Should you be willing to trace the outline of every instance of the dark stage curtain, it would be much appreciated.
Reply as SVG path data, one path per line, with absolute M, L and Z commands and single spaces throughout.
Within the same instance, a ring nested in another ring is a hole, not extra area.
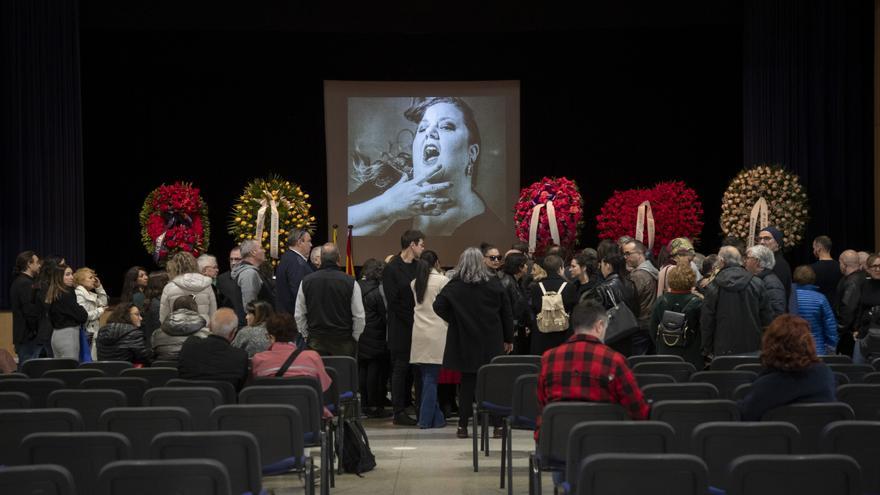
M 77 0 L 3 0 L 0 4 L 0 131 L 0 162 L 2 166 L 2 194 L 0 198 L 0 294 L 0 307 L 8 308 L 8 294 L 15 255 L 22 250 L 33 249 L 41 255 L 52 254 L 62 255 L 73 266 L 80 266 L 84 259 L 84 227 L 80 65 Z
M 816 235 L 828 234 L 834 242 L 834 255 L 847 248 L 873 250 L 874 213 L 872 120 L 873 0 L 746 0 L 744 16 L 743 112 L 744 164 L 780 163 L 802 178 L 810 199 L 810 219 L 805 242 L 790 255 L 797 264 L 811 261 L 811 241 Z

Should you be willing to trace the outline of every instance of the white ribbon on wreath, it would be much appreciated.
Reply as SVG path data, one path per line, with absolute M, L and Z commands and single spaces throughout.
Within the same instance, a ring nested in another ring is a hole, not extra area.
M 637 210 L 637 215 L 635 233 L 635 239 L 647 245 L 648 251 L 652 251 L 655 238 L 655 223 L 650 203 L 647 200 L 640 204 Z M 647 219 L 647 243 L 645 243 L 645 223 Z
M 769 225 L 769 208 L 767 202 L 764 197 L 760 197 L 754 204 L 750 213 L 750 217 L 747 246 L 750 248 L 755 245 L 756 226 L 760 231 Z
M 537 243 L 537 233 L 541 210 L 546 204 L 538 204 L 533 207 L 529 235 L 529 254 L 534 254 Z M 549 224 L 551 237 L 555 245 L 560 245 L 560 238 L 558 224 L 552 200 L 546 203 L 548 224 Z
M 261 206 L 257 214 L 255 238 L 258 242 L 262 243 L 263 226 L 267 209 L 270 209 L 270 227 L 269 231 L 270 243 L 270 256 L 275 259 L 278 259 L 279 241 L 279 218 L 276 199 L 267 191 L 263 191 L 263 197 L 259 201 Z

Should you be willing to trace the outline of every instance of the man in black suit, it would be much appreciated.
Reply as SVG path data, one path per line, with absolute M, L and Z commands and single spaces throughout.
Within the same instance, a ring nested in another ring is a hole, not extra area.
M 293 228 L 288 237 L 288 250 L 284 253 L 276 270 L 276 311 L 295 314 L 296 300 L 300 285 L 304 277 L 314 271 L 309 262 L 308 257 L 312 248 L 312 241 L 310 233 L 306 229 Z
M 231 277 L 231 271 L 242 261 L 240 247 L 236 245 L 231 249 L 229 257 L 230 270 L 219 275 L 216 284 L 219 294 L 217 301 L 217 308 L 225 307 L 233 309 L 238 317 L 240 326 L 245 324 L 243 308 L 241 304 L 241 297 L 239 289 L 236 283 Z

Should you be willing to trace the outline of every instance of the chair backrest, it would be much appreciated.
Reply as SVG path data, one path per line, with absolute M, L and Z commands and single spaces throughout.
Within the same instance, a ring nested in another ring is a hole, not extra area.
M 661 454 L 670 452 L 674 439 L 674 430 L 666 423 L 654 421 L 591 421 L 578 423 L 571 430 L 568 442 L 565 480 L 572 486 L 570 492 L 574 491 L 581 460 L 592 455 L 610 453 L 626 453 Z
M 847 355 L 819 355 L 818 357 L 827 364 L 852 364 L 852 358 Z
M 165 367 L 151 367 L 149 368 L 130 368 L 122 371 L 120 377 L 138 377 L 146 379 L 150 384 L 150 388 L 165 386 L 168 381 L 179 376 L 177 368 Z
M 176 459 L 172 460 L 140 460 L 118 461 L 107 464 L 99 473 L 96 495 L 146 495 L 163 494 L 210 495 L 230 495 L 230 481 L 226 467 L 218 461 L 211 459 Z
M 862 488 L 863 493 L 880 493 L 880 440 L 880 421 L 840 421 L 830 423 L 822 432 L 819 449 L 823 453 L 840 454 L 852 457 L 861 466 Z
M 672 384 L 677 382 L 671 375 L 656 373 L 633 373 L 633 375 L 640 388 L 650 385 L 657 384 Z
M 97 369 L 78 369 L 65 369 L 49 370 L 44 373 L 42 377 L 45 378 L 56 378 L 62 380 L 67 388 L 79 388 L 82 381 L 89 378 L 103 377 L 107 375 L 101 370 Z
M 252 386 L 286 386 L 295 385 L 308 386 L 314 390 L 323 405 L 327 403 L 324 398 L 324 393 L 320 382 L 316 377 L 310 376 L 294 376 L 290 377 L 260 377 L 253 380 L 252 384 L 245 388 L 249 388 Z
M 178 367 L 178 361 L 170 360 L 156 360 L 151 363 L 151 367 L 175 368 L 176 370 Z
M 47 464 L 25 466 L 7 466 L 0 469 L 0 493 L 9 494 L 34 494 L 57 495 L 76 495 L 73 477 L 67 469 L 59 465 Z
M 23 409 L 30 408 L 30 399 L 28 395 L 22 392 L 14 391 L 7 391 L 5 392 L 0 392 L 0 409 Z
M 880 421 L 880 384 L 869 384 L 862 383 L 858 384 L 849 384 L 838 387 L 837 392 L 837 400 L 848 404 L 853 409 L 856 420 L 873 421 Z
M 0 380 L 9 379 L 26 379 L 30 378 L 29 376 L 23 373 L 17 372 L 13 372 L 11 373 L 0 373 Z
M 314 388 L 306 385 L 285 385 L 281 386 L 252 386 L 244 388 L 239 395 L 239 404 L 274 404 L 289 405 L 295 407 L 299 412 L 304 432 L 304 440 L 306 445 L 313 446 L 320 444 L 320 433 L 322 428 L 323 406 L 320 402 Z
M 672 452 L 685 453 L 691 453 L 691 434 L 698 424 L 716 421 L 739 421 L 739 411 L 735 403 L 729 400 L 713 400 L 663 401 L 653 404 L 650 415 L 650 419 L 666 422 L 672 426 L 676 434 L 676 441 Z
M 323 395 L 324 404 L 334 415 L 338 414 L 340 406 L 340 391 L 338 381 L 339 380 L 337 371 L 333 368 L 325 365 L 325 371 L 331 380 L 331 384 Z
M 753 382 L 757 377 L 757 373 L 746 371 L 727 370 L 725 371 L 705 371 L 694 373 L 690 378 L 690 382 L 697 382 L 710 383 L 717 386 L 720 398 L 725 399 L 732 399 L 735 389 L 740 385 Z
M 566 462 L 567 456 L 568 440 L 571 430 L 576 424 L 586 421 L 624 421 L 627 417 L 627 413 L 620 405 L 616 404 L 596 402 L 554 402 L 546 405 L 541 413 L 542 418 L 538 444 L 536 449 L 542 467 L 559 469 Z
M 524 429 L 535 429 L 538 413 L 537 388 L 538 374 L 519 375 L 514 383 L 512 396 L 511 413 L 511 426 L 515 428 Z
M 158 387 L 149 389 L 144 395 L 143 404 L 147 407 L 182 407 L 188 411 L 192 420 L 192 430 L 197 431 L 209 431 L 214 429 L 210 416 L 212 409 L 225 404 L 222 397 L 216 388 L 206 387 Z
M 298 466 L 304 466 L 304 433 L 300 413 L 294 406 L 280 404 L 242 404 L 217 407 L 210 415 L 217 431 L 247 431 L 255 436 L 258 442 L 262 466 L 269 466 L 293 459 Z
M 235 494 L 250 492 L 256 494 L 262 490 L 259 447 L 253 434 L 243 431 L 205 431 L 203 432 L 177 432 L 161 433 L 154 438 L 151 448 L 151 457 L 158 459 L 187 459 L 200 458 L 213 459 L 221 463 L 227 470 L 230 482 L 230 491 Z
M 478 371 L 475 392 L 475 401 L 479 408 L 492 410 L 502 414 L 509 414 L 512 403 L 513 387 L 517 378 L 523 375 L 539 373 L 540 369 L 536 365 L 525 363 L 513 363 L 509 364 L 489 364 L 481 366 Z
M 191 430 L 191 418 L 188 411 L 180 407 L 138 407 L 132 408 L 122 407 L 106 409 L 101 415 L 98 422 L 99 428 L 103 431 L 108 431 L 123 434 L 131 442 L 133 459 L 149 459 L 151 443 L 156 434 L 166 432 Z
M 194 380 L 175 378 L 170 380 L 166 384 L 167 387 L 211 387 L 217 389 L 223 398 L 224 404 L 234 404 L 238 401 L 235 388 L 231 382 L 214 380 Z
M 797 403 L 784 406 L 771 410 L 763 415 L 762 421 L 783 421 L 791 423 L 798 428 L 801 434 L 800 447 L 796 453 L 805 454 L 811 454 L 819 452 L 819 440 L 821 433 L 827 425 L 835 421 L 855 420 L 855 415 L 850 405 L 840 402 L 829 402 L 827 403 Z
M 752 383 L 747 383 L 749 384 L 744 384 L 737 386 L 733 393 L 732 400 L 737 401 L 744 399 L 752 389 L 753 385 Z
M 43 432 L 64 432 L 83 431 L 83 421 L 78 412 L 70 409 L 22 409 L 20 410 L 0 410 L 0 447 L 0 465 L 14 464 L 19 460 L 17 447 L 23 438 L 32 433 Z
M 719 356 L 714 358 L 709 365 L 709 370 L 717 371 L 734 370 L 737 365 L 751 363 L 755 363 L 760 364 L 760 356 L 739 356 L 735 355 L 733 356 Z
M 875 371 L 873 366 L 865 364 L 828 364 L 829 368 L 835 372 L 840 372 L 846 374 L 850 383 L 863 383 L 863 377 L 867 374 Z
M 131 447 L 128 441 L 123 435 L 109 432 L 56 432 L 54 433 L 33 433 L 24 438 L 20 445 L 20 458 L 23 464 L 57 464 L 67 469 L 73 477 L 77 492 L 83 494 L 91 494 L 96 492 L 98 474 L 105 465 L 113 461 L 130 459 Z
M 66 358 L 39 358 L 29 360 L 24 363 L 21 368 L 22 372 L 32 378 L 40 378 L 46 371 L 58 369 L 74 369 L 78 367 L 79 363 L 76 359 Z
M 133 367 L 133 363 L 126 361 L 92 361 L 94 362 L 80 363 L 78 369 L 97 369 L 103 371 L 107 377 L 119 377 L 122 371 Z
M 763 365 L 759 363 L 742 363 L 744 364 L 739 364 L 734 367 L 734 371 L 748 371 L 753 372 L 759 374 L 765 369 Z
M 738 458 L 731 463 L 729 472 L 727 493 L 731 495 L 777 495 L 781 493 L 788 493 L 802 495 L 857 495 L 861 488 L 859 466 L 851 457 L 834 454 L 822 454 L 818 455 L 748 455 Z
M 718 389 L 712 383 L 669 383 L 667 384 L 654 384 L 641 387 L 642 392 L 646 400 L 654 402 L 658 402 L 662 400 L 690 400 L 719 399 L 719 394 Z
M 642 495 L 648 493 L 659 495 L 704 495 L 708 490 L 707 468 L 704 462 L 695 456 L 679 454 L 630 454 L 613 453 L 593 455 L 582 460 L 579 469 L 576 494 L 581 495 L 591 495 L 603 493 L 619 495 Z
M 801 436 L 796 427 L 788 423 L 780 422 L 711 422 L 698 425 L 692 432 L 692 452 L 706 463 L 708 468 L 710 485 L 720 488 L 726 488 L 728 467 L 735 458 L 750 454 L 794 454 Z
M 51 392 L 47 400 L 47 407 L 54 408 L 67 408 L 75 410 L 80 413 L 86 431 L 99 431 L 98 420 L 103 412 L 109 408 L 126 406 L 126 397 L 121 391 L 109 389 L 68 389 Z
M 693 364 L 685 362 L 643 362 L 635 365 L 632 369 L 633 373 L 665 374 L 674 378 L 676 382 L 687 382 L 689 378 L 696 370 Z
M 863 375 L 862 379 L 862 383 L 867 384 L 880 384 L 880 371 L 869 373 Z
M 851 383 L 850 377 L 846 374 L 842 372 L 838 371 L 833 371 L 832 373 L 834 377 L 835 381 L 835 386 L 837 387 Z
M 542 356 L 538 355 L 499 355 L 492 358 L 490 362 L 492 364 L 532 364 L 536 366 L 540 369 Z
M 145 378 L 127 377 L 106 377 L 102 378 L 86 378 L 81 384 L 81 388 L 86 389 L 108 389 L 121 391 L 125 394 L 128 407 L 140 407 L 143 402 L 143 395 L 150 387 L 149 383 Z
M 338 377 L 338 388 L 341 400 L 352 400 L 357 397 L 359 381 L 357 359 L 347 356 L 323 356 L 322 359 L 326 367 L 332 367 L 337 371 Z
M 29 396 L 32 408 L 41 408 L 46 406 L 46 400 L 51 392 L 65 388 L 64 382 L 56 378 L 31 378 L 29 379 L 16 379 L 0 380 L 0 392 L 7 391 L 15 391 L 24 393 Z
M 645 362 L 685 362 L 682 356 L 675 355 L 637 355 L 626 357 L 627 365 L 631 368 L 637 364 Z

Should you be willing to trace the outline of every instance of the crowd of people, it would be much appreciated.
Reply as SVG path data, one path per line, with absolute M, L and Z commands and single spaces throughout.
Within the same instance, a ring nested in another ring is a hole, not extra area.
M 499 355 L 511 353 L 543 355 L 538 394 L 541 405 L 558 400 L 599 400 L 623 403 L 634 418 L 646 418 L 648 407 L 623 358 L 634 354 L 675 354 L 702 370 L 715 356 L 759 354 L 767 369 L 742 405 L 744 416 L 756 416 L 779 401 L 818 400 L 833 399 L 833 380 L 817 355 L 849 354 L 857 364 L 880 356 L 880 255 L 844 250 L 835 262 L 830 238 L 821 235 L 812 242 L 817 262 L 791 269 L 781 250 L 783 233 L 767 226 L 749 248 L 742 239 L 726 238 L 717 254 L 702 256 L 687 238 L 674 239 L 655 256 L 641 241 L 626 237 L 573 253 L 555 245 L 537 259 L 522 242 L 505 249 L 486 244 L 466 249 L 457 260 L 440 260 L 421 231 L 409 229 L 401 237 L 399 251 L 383 260 L 366 259 L 357 280 L 340 269 L 340 252 L 334 243 L 313 246 L 311 232 L 295 228 L 275 269 L 258 241 L 247 240 L 230 250 L 228 271 L 221 273 L 216 256 L 176 253 L 159 272 L 134 265 L 125 273 L 122 292 L 113 306 L 94 269 L 69 267 L 63 258 L 25 251 L 16 258 L 12 288 L 13 341 L 20 366 L 29 359 L 48 356 L 90 360 L 125 360 L 146 367 L 157 361 L 175 362 L 182 378 L 226 380 L 240 389 L 251 377 L 311 375 L 327 390 L 331 383 L 320 356 L 348 356 L 358 359 L 362 412 L 369 417 L 393 417 L 393 425 L 440 429 L 457 413 L 459 438 L 467 438 L 478 369 Z M 771 393 L 781 374 L 797 375 L 804 391 L 792 386 L 787 395 Z M 592 375 L 579 387 L 565 386 L 574 372 Z M 626 315 L 631 315 L 631 328 L 619 328 Z M 295 360 L 284 370 L 282 365 L 295 353 Z

